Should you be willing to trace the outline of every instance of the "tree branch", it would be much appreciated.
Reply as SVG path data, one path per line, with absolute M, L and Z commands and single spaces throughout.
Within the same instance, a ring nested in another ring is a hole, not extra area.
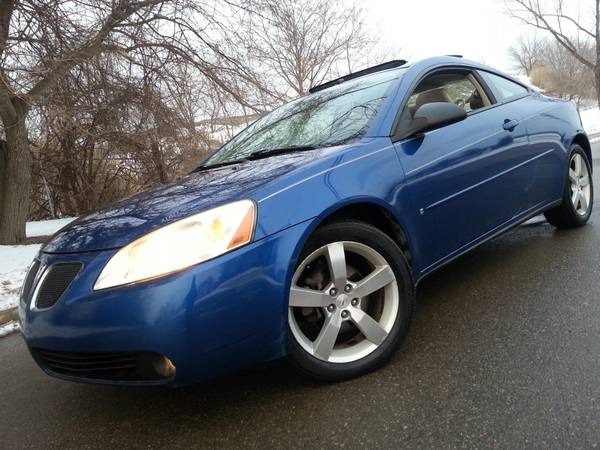
M 30 102 L 41 96 L 52 87 L 67 73 L 77 65 L 84 61 L 91 59 L 102 52 L 104 43 L 111 33 L 121 22 L 142 9 L 164 3 L 164 0 L 145 0 L 141 1 L 121 0 L 113 9 L 111 13 L 107 16 L 99 30 L 94 35 L 78 48 L 66 54 L 54 61 L 47 74 L 30 89 L 26 96 Z
M 510 15 L 528 25 L 550 33 L 556 40 L 560 44 L 582 64 L 591 69 L 595 69 L 596 63 L 584 57 L 580 52 L 578 48 L 566 34 L 562 32 L 562 28 L 559 20 L 559 26 L 555 27 L 551 25 L 547 17 L 563 16 L 561 10 L 556 14 L 548 14 L 543 12 L 539 3 L 528 0 L 513 0 L 506 3 Z M 521 6 L 524 10 L 510 9 L 510 3 L 515 3 Z M 528 20 L 527 16 L 533 18 Z M 559 1 L 559 8 L 561 4 Z

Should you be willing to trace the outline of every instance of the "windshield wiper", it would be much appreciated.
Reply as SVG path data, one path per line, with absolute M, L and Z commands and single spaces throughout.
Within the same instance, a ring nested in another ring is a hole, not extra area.
M 238 164 L 250 161 L 269 157 L 271 156 L 299 151 L 305 151 L 314 150 L 318 148 L 314 146 L 289 146 L 291 147 L 286 147 L 270 149 L 263 149 L 250 153 L 248 156 L 234 160 L 219 162 L 212 164 L 202 164 L 193 169 L 191 173 L 232 165 Z
M 238 164 L 241 163 L 246 162 L 249 160 L 245 158 L 241 158 L 241 159 L 219 162 L 212 164 L 203 164 L 199 165 L 193 169 L 190 173 L 194 173 L 215 168 Z
M 250 153 L 246 158 L 247 160 L 251 160 L 264 158 L 276 155 L 288 153 L 292 153 L 298 151 L 305 151 L 314 150 L 319 147 L 311 146 L 291 146 L 287 147 L 268 149 L 263 149 Z

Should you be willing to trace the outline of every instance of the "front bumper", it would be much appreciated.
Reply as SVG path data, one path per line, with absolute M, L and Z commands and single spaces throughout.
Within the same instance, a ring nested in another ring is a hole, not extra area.
M 19 310 L 22 333 L 29 348 L 55 352 L 82 353 L 150 352 L 168 357 L 176 368 L 176 375 L 171 379 L 143 383 L 177 385 L 204 380 L 254 364 L 284 356 L 287 345 L 287 306 L 289 283 L 297 256 L 296 252 L 309 226 L 309 222 L 304 222 L 215 259 L 174 274 L 146 282 L 94 292 L 92 288 L 98 274 L 116 250 L 70 254 L 40 254 L 40 267 L 46 267 L 57 262 L 80 262 L 84 266 L 54 307 L 41 310 L 35 308 L 30 300 L 20 303 Z M 55 373 L 36 358 L 42 369 L 51 375 L 78 381 L 115 384 L 140 384 L 136 381 L 92 379 L 65 376 Z

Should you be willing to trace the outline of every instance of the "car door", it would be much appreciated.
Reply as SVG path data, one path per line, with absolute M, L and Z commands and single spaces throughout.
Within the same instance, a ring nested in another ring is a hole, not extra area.
M 516 109 L 510 104 L 494 103 L 494 99 L 475 73 L 465 69 L 451 69 L 434 72 L 423 78 L 410 96 L 400 116 L 398 127 L 405 126 L 416 109 L 425 102 L 451 101 L 466 108 L 468 116 L 465 120 L 395 142 L 395 147 L 406 174 L 406 187 L 412 206 L 413 223 L 418 231 L 417 243 L 424 258 L 423 273 L 468 248 L 506 225 L 520 210 L 525 189 L 522 181 L 523 173 L 519 168 L 527 158 L 528 139 L 526 130 Z
M 565 156 L 562 145 L 562 138 L 561 131 L 563 118 L 553 114 L 551 110 L 554 102 L 546 100 L 539 95 L 532 95 L 527 88 L 514 81 L 497 74 L 479 69 L 478 73 L 489 88 L 497 102 L 508 103 L 519 111 L 524 118 L 521 123 L 526 126 L 529 138 L 529 145 L 524 156 L 526 161 L 526 174 L 522 181 L 525 187 L 526 192 L 522 200 L 521 211 L 526 211 L 537 208 L 561 197 L 562 193 L 562 184 L 556 181 L 564 178 Z

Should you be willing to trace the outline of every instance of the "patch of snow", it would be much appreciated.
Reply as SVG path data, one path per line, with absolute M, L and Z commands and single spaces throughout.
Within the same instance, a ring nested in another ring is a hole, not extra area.
M 47 220 L 41 221 L 27 222 L 26 227 L 26 236 L 28 237 L 47 236 L 52 235 L 61 228 L 76 219 L 74 218 L 64 218 L 62 219 Z
M 8 246 L 0 246 L 0 310 L 5 310 L 13 307 L 17 305 L 21 286 L 31 263 L 38 252 L 42 244 L 34 244 L 32 245 Z
M 28 269 L 31 263 L 39 250 L 42 244 L 33 244 L 31 245 L 5 246 L 0 246 L 0 311 L 9 309 L 18 305 L 19 293 Z M 53 234 L 61 228 L 75 219 L 73 218 L 60 219 L 30 222 L 26 223 L 26 233 L 27 237 L 49 236 Z
M 11 321 L 5 324 L 0 324 L 0 338 L 5 336 L 18 330 L 20 328 L 19 327 L 18 323 L 14 321 Z
M 600 107 L 593 107 L 595 108 L 584 109 L 580 111 L 580 114 L 582 121 L 583 126 L 589 136 L 600 133 Z

